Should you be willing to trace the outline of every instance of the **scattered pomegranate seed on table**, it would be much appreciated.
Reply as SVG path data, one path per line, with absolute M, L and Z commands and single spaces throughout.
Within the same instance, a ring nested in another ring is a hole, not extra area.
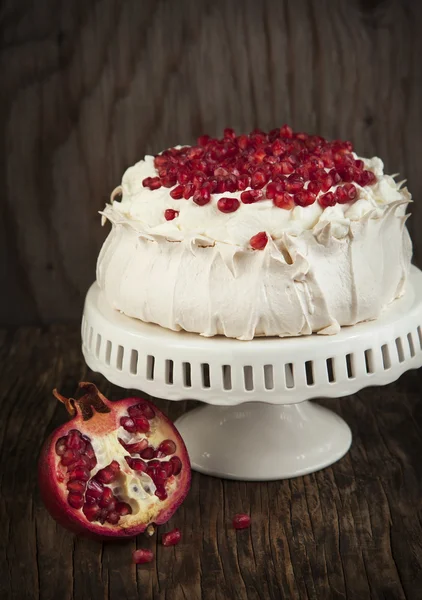
M 171 531 L 162 535 L 162 545 L 165 546 L 172 546 L 176 545 L 180 542 L 181 538 L 181 534 L 180 529 L 176 528 Z
M 240 513 L 234 516 L 233 521 L 233 527 L 236 529 L 244 529 L 249 527 L 251 523 L 251 519 L 248 514 Z
M 152 562 L 154 556 L 152 551 L 148 549 L 138 549 L 132 553 L 132 557 L 133 563 L 138 564 L 143 564 L 147 563 Z

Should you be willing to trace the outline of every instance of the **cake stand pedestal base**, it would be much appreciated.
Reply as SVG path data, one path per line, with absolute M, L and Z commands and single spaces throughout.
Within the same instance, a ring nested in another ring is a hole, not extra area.
M 309 401 L 305 401 L 301 403 L 283 406 L 252 402 L 230 407 L 209 405 L 195 409 L 185 414 L 176 421 L 176 425 L 186 444 L 194 470 L 207 474 L 232 479 L 262 481 L 276 480 L 308 474 L 332 464 L 346 454 L 350 447 L 352 439 L 350 428 L 343 419 L 330 410 Z

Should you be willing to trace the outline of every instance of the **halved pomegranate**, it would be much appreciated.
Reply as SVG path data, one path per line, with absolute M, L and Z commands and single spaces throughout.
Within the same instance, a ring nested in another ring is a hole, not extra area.
M 43 446 L 39 461 L 39 482 L 42 497 L 48 510 L 59 523 L 75 532 L 102 538 L 118 538 L 134 536 L 144 531 L 151 523 L 162 524 L 168 520 L 184 500 L 189 490 L 191 477 L 190 463 L 184 442 L 172 423 L 149 401 L 133 397 L 114 402 L 107 400 L 99 391 L 94 384 L 82 382 L 78 385 L 84 393 L 78 400 L 64 398 L 54 389 L 54 396 L 64 404 L 72 419 L 52 433 Z

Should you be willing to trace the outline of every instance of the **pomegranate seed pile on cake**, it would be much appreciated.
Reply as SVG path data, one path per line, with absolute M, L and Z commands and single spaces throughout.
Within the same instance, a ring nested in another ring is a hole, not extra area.
M 343 326 L 377 318 L 392 301 L 404 293 L 412 252 L 410 238 L 406 228 L 406 208 L 412 197 L 402 183 L 383 173 L 383 162 L 378 158 L 359 158 L 349 141 L 329 141 L 319 136 L 293 132 L 288 125 L 266 133 L 256 129 L 248 135 L 239 135 L 227 128 L 221 140 L 202 135 L 195 146 L 178 146 L 146 158 L 127 170 L 102 214 L 112 223 L 112 229 L 101 251 L 97 266 L 97 280 L 111 306 L 127 315 L 177 331 L 184 330 L 208 336 L 221 335 L 246 340 L 259 336 L 294 336 L 314 333 L 335 334 Z

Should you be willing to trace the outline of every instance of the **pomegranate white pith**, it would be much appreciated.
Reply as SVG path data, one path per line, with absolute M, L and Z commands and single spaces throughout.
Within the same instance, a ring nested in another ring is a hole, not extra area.
M 39 468 L 41 492 L 48 509 L 59 522 L 73 530 L 103 537 L 123 537 L 135 535 L 145 530 L 152 523 L 160 524 L 166 522 L 184 499 L 189 489 L 190 479 L 190 464 L 183 441 L 171 422 L 150 402 L 137 398 L 129 398 L 116 402 L 108 402 L 92 384 L 79 384 L 87 393 L 78 401 L 69 401 L 57 395 L 74 413 L 74 419 L 54 432 L 44 446 L 40 459 Z

